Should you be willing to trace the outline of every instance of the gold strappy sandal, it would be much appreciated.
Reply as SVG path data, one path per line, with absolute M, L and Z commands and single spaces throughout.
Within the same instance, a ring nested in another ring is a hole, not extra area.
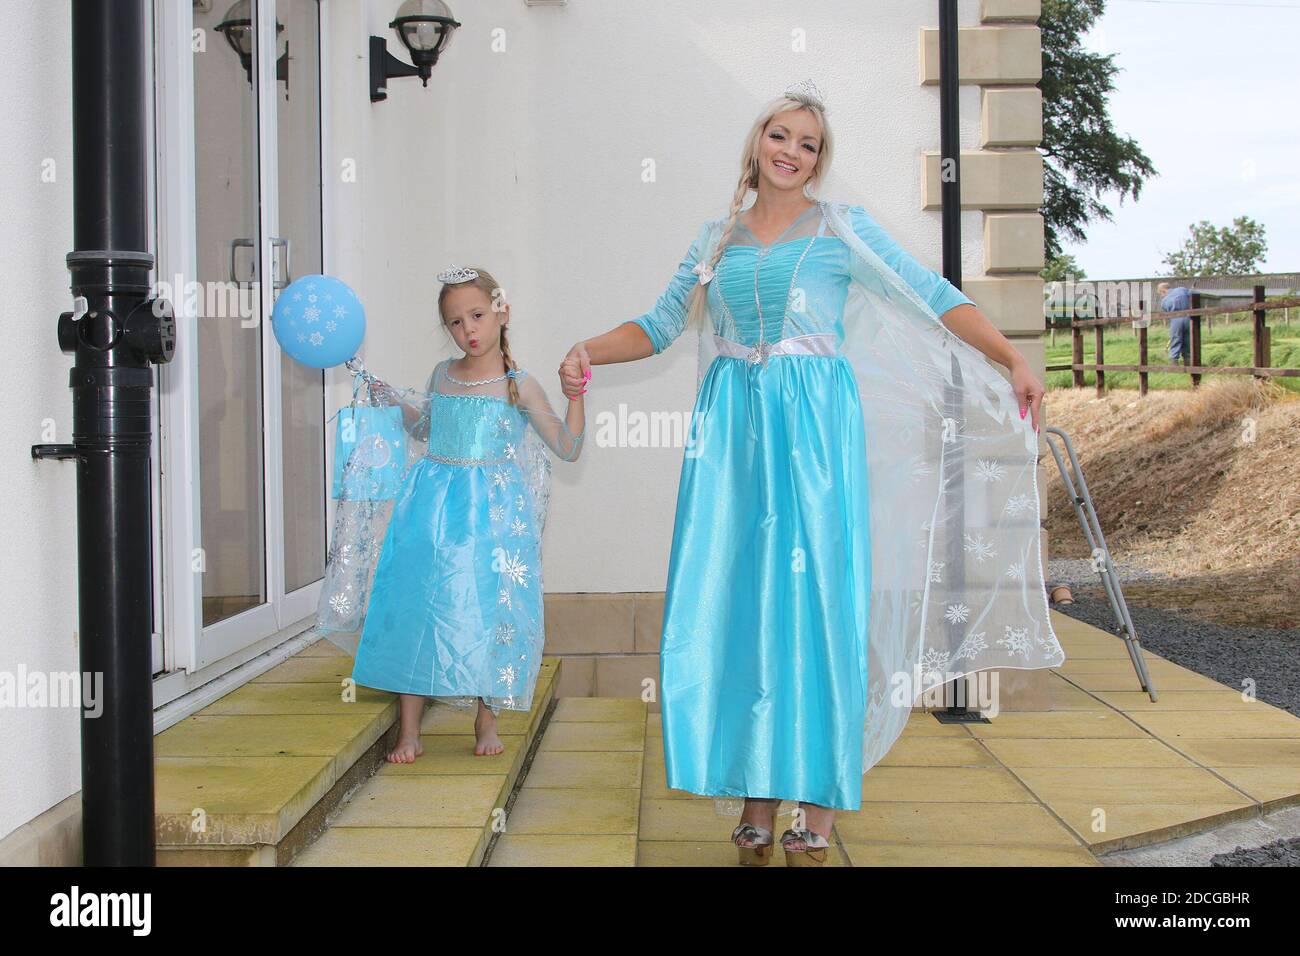
M 735 827 L 731 836 L 739 851 L 739 865 L 764 866 L 769 863 L 773 850 L 773 831 L 747 823 L 741 823 Z M 742 845 L 737 841 L 741 838 L 746 838 L 752 841 L 752 845 Z
M 793 828 L 783 832 L 781 840 L 787 866 L 822 866 L 826 860 L 829 844 L 826 838 L 809 829 Z M 803 840 L 806 849 L 800 850 L 789 847 L 787 843 L 793 840 Z

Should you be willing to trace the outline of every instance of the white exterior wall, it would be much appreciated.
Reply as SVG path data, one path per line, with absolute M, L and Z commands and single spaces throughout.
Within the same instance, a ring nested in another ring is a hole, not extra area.
M 743 138 L 764 103 L 798 80 L 811 76 L 826 96 L 836 142 L 824 197 L 864 203 L 897 240 L 931 268 L 941 268 L 939 214 L 921 211 L 921 152 L 939 149 L 939 90 L 919 83 L 919 28 L 937 26 L 937 7 L 914 0 L 866 5 L 855 1 L 706 3 L 695 0 L 573 0 L 565 7 L 528 7 L 520 0 L 451 4 L 461 24 L 425 90 L 416 78 L 391 80 L 388 101 L 369 104 L 365 47 L 370 33 L 388 38 L 390 52 L 404 53 L 391 29 L 389 5 L 346 0 L 331 5 L 329 170 L 355 158 L 359 182 L 326 185 L 335 203 L 326 261 L 361 294 L 369 316 L 365 362 L 378 376 L 406 385 L 422 385 L 435 360 L 454 352 L 436 317 L 437 273 L 449 263 L 486 266 L 505 287 L 512 305 L 511 346 L 517 361 L 539 377 L 562 412 L 556 368 L 571 345 L 646 312 L 660 296 L 703 221 L 726 211 L 737 181 Z M 681 458 L 681 448 L 601 448 L 594 441 L 600 414 L 690 411 L 697 373 L 693 333 L 688 332 L 663 354 L 640 362 L 596 367 L 587 397 L 588 443 L 577 465 L 557 462 L 545 548 L 546 588 L 559 592 L 655 591 L 664 588 Z M 982 273 L 982 212 L 963 213 L 965 275 Z M 961 146 L 979 146 L 979 88 L 961 88 Z M 978 0 L 962 0 L 961 23 L 978 24 Z M 791 53 L 792 30 L 806 30 L 807 53 Z M 642 183 L 642 163 L 655 160 L 656 182 Z M 506 52 L 490 52 L 498 29 Z
M 934 3 L 759 0 L 737 5 L 680 0 L 572 0 L 567 7 L 528 7 L 520 0 L 453 0 L 452 9 L 463 24 L 425 90 L 416 78 L 392 80 L 387 102 L 368 102 L 367 36 L 384 36 L 394 54 L 405 54 L 388 26 L 399 0 L 324 0 L 330 49 L 324 50 L 327 170 L 326 269 L 352 284 L 366 304 L 369 323 L 365 359 L 373 372 L 400 384 L 420 384 L 451 343 L 437 325 L 434 274 L 450 262 L 491 268 L 511 294 L 513 352 L 563 406 L 554 370 L 570 345 L 649 310 L 703 221 L 724 211 L 735 185 L 743 136 L 763 103 L 794 81 L 811 76 L 827 96 L 837 149 L 823 197 L 867 204 L 890 234 L 931 268 L 939 268 L 940 217 L 921 211 L 921 151 L 939 148 L 938 90 L 918 83 L 919 27 L 938 25 Z M 64 257 L 72 245 L 70 29 L 68 4 L 4 1 L 0 53 L 5 64 L 6 142 L 0 153 L 0 281 L 8 309 L 10 374 L 5 378 L 7 424 L 0 432 L 0 482 L 16 496 L 0 557 L 0 599 L 7 612 L 0 671 L 77 669 L 75 475 L 72 463 L 30 460 L 30 444 L 71 440 L 70 358 L 57 351 L 55 320 L 71 303 Z M 695 351 L 689 332 L 664 355 L 634 364 L 596 367 L 587 403 L 590 442 L 578 464 L 557 463 L 546 545 L 547 590 L 562 592 L 654 591 L 664 587 L 682 449 L 603 449 L 593 440 L 602 413 L 690 410 L 695 382 Z M 0 710 L 0 838 L 79 789 L 79 730 L 76 710 Z M 963 213 L 965 274 L 982 272 L 981 213 Z M 961 147 L 978 146 L 979 89 L 961 89 Z M 978 23 L 978 0 L 961 0 L 961 24 Z M 807 53 L 791 53 L 792 30 L 807 32 Z M 357 183 L 340 179 L 347 159 L 356 160 Z M 656 161 L 656 182 L 641 182 L 646 158 Z M 55 182 L 41 182 L 45 160 L 55 160 Z M 502 30 L 506 52 L 492 52 L 493 30 Z

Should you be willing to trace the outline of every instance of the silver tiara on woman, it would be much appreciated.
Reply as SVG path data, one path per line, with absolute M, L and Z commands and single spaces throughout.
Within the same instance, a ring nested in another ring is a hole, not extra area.
M 450 268 L 437 274 L 436 279 L 445 284 L 450 284 L 466 282 L 478 278 L 478 272 L 472 269 L 467 269 L 458 267 L 453 264 Z
M 811 79 L 806 79 L 787 88 L 784 92 L 785 96 L 813 106 L 820 110 L 825 111 L 826 107 L 821 93 Z

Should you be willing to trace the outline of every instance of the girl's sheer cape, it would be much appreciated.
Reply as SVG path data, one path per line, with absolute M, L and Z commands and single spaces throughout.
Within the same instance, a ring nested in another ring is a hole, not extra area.
M 943 707 L 942 685 L 968 675 L 997 668 L 1028 669 L 1058 667 L 1066 658 L 1050 623 L 1042 560 L 1037 479 L 1038 438 L 1028 412 L 1023 420 L 1012 385 L 980 351 L 947 329 L 930 306 L 853 229 L 849 204 L 824 202 L 827 224 L 849 247 L 851 280 L 844 308 L 842 353 L 854 369 L 863 411 L 868 468 L 871 572 L 866 711 L 863 732 L 863 773 L 879 762 L 902 734 L 914 704 Z M 710 297 L 705 295 L 705 320 L 699 334 L 697 390 L 718 351 L 712 330 L 722 327 Z M 973 683 L 980 696 L 967 695 L 967 707 L 987 713 L 996 706 L 996 685 L 990 680 Z M 701 228 L 701 261 L 710 262 L 726 221 L 717 219 Z M 715 797 L 717 812 L 738 814 L 743 800 Z M 692 424 L 693 431 L 708 427 L 707 421 Z

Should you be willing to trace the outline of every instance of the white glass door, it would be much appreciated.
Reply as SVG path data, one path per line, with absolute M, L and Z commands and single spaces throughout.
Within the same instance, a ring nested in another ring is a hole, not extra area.
M 165 66 L 160 111 L 174 147 L 177 127 L 189 129 L 188 177 L 169 156 L 160 232 L 173 268 L 160 270 L 164 276 L 183 273 L 187 294 L 178 307 L 178 360 L 164 388 L 164 496 L 165 582 L 168 670 L 197 671 L 226 660 L 232 666 L 313 612 L 325 561 L 324 373 L 304 368 L 281 354 L 269 321 L 276 296 L 297 275 L 322 272 L 320 16 L 319 0 L 218 0 L 207 8 L 172 10 L 160 36 Z M 188 63 L 177 52 L 168 60 L 166 42 L 181 43 L 188 21 L 192 57 Z

